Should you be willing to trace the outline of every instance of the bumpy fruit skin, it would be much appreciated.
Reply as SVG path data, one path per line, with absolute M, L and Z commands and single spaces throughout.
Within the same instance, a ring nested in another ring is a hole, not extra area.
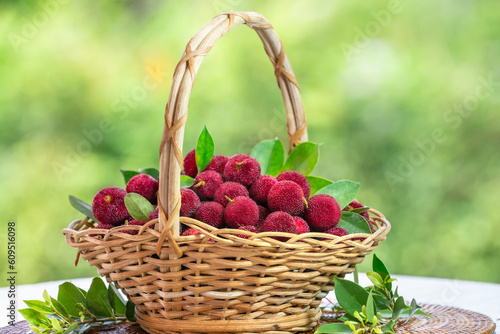
M 277 181 L 284 181 L 286 180 L 294 182 L 298 184 L 302 188 L 304 195 L 305 199 L 309 198 L 311 189 L 310 184 L 306 177 L 300 173 L 295 171 L 285 171 L 276 177 Z
M 260 204 L 267 204 L 267 197 L 270 190 L 274 185 L 278 182 L 276 178 L 270 175 L 261 175 L 253 182 L 251 186 L 249 191 L 250 197 Z
M 310 198 L 308 202 L 308 208 L 305 210 L 304 217 L 310 226 L 312 230 L 321 232 L 333 227 L 340 221 L 341 215 L 341 211 L 339 206 L 335 199 L 331 196 L 324 194 L 318 194 Z
M 237 229 L 242 230 L 243 230 L 255 233 L 259 233 L 258 229 L 254 226 L 253 226 L 245 225 L 247 226 L 242 226 Z M 244 239 L 249 239 L 249 236 L 247 235 L 239 234 L 235 235 L 237 236 Z
M 259 219 L 258 221 L 259 223 L 264 221 L 266 219 L 270 212 L 266 207 L 258 205 L 259 213 Z
M 229 157 L 222 155 L 214 155 L 212 159 L 208 166 L 206 167 L 205 171 L 208 170 L 212 170 L 217 172 L 222 175 L 223 175 L 225 166 L 227 163 L 229 159 Z
M 188 229 L 184 231 L 181 235 L 181 236 L 185 236 L 198 235 L 202 234 L 201 232 L 193 228 L 188 228 Z
M 187 175 L 193 178 L 195 178 L 198 173 L 198 171 L 196 163 L 195 151 L 194 149 L 185 155 L 183 163 L 184 171 L 185 175 Z
M 263 227 L 263 231 L 268 232 L 281 232 L 292 233 L 297 234 L 297 226 L 292 216 L 285 212 L 277 211 L 270 214 L 269 215 L 264 222 Z M 289 238 L 283 237 L 277 237 L 278 240 L 285 241 Z
M 257 204 L 253 200 L 248 197 L 242 196 L 238 196 L 233 200 L 228 203 L 224 212 L 224 219 L 228 227 L 233 228 L 238 228 L 242 226 L 248 225 L 253 226 L 258 223 L 259 217 L 259 210 Z
M 296 216 L 300 215 L 304 211 L 305 205 L 305 200 L 302 188 L 296 183 L 291 181 L 279 181 L 270 189 L 267 200 L 268 206 L 271 211 L 283 211 Z
M 180 216 L 186 217 L 190 217 L 190 218 L 194 217 L 196 211 L 199 207 L 201 205 L 201 201 L 197 195 L 193 190 L 185 188 L 181 188 L 180 191 L 181 197 L 181 201 Z
M 152 211 L 148 217 L 148 221 L 150 221 L 159 217 L 159 215 L 158 210 L 159 210 L 157 206 L 156 206 L 153 211 Z
M 138 194 L 144 197 L 152 203 L 156 203 L 157 197 L 156 199 L 156 194 L 158 190 L 159 184 L 157 180 L 153 177 L 149 175 L 145 174 L 138 174 L 131 178 L 127 184 L 126 188 L 126 192 L 129 193 L 133 192 Z
M 226 207 L 229 202 L 228 198 L 233 199 L 239 196 L 244 196 L 248 197 L 249 193 L 246 187 L 238 183 L 234 182 L 225 182 L 218 188 L 214 195 L 214 201 Z
M 327 230 L 323 232 L 326 233 L 334 235 L 339 236 L 339 237 L 349 235 L 349 233 L 344 229 L 340 227 L 333 227 L 328 229 Z
M 293 216 L 293 218 L 297 226 L 297 234 L 309 233 L 310 232 L 310 228 L 308 224 L 305 220 L 300 217 L 296 216 Z
M 260 175 L 261 171 L 261 168 L 257 160 L 247 155 L 243 154 L 236 154 L 228 160 L 225 166 L 224 171 L 224 175 L 226 180 L 240 183 L 247 187 L 251 185 Z
M 138 220 L 133 220 L 127 223 L 127 225 L 143 226 L 145 223 L 145 222 Z M 127 233 L 133 235 L 137 235 L 139 231 L 137 230 L 122 230 L 122 232 Z M 150 225 L 149 228 L 152 228 Z
M 364 205 L 359 202 L 360 201 L 354 200 L 343 209 L 342 211 L 350 211 L 354 209 L 364 207 Z M 374 233 L 375 231 L 372 223 L 370 220 L 368 211 L 364 211 L 360 213 L 359 214 L 368 222 L 371 232 Z
M 94 229 L 104 229 L 108 230 L 114 227 L 116 227 L 115 226 L 111 224 L 100 223 L 93 228 Z M 103 236 L 105 234 L 89 234 L 90 238 L 91 237 Z
M 224 207 L 220 204 L 216 202 L 202 202 L 195 214 L 196 219 L 214 227 L 219 228 L 224 227 Z
M 101 190 L 96 194 L 93 200 L 92 207 L 94 216 L 100 223 L 109 224 L 116 226 L 122 224 L 126 220 L 130 218 L 130 216 L 124 202 L 124 198 L 127 193 L 126 191 L 118 187 L 109 187 Z
M 208 199 L 212 200 L 216 191 L 223 183 L 223 179 L 221 175 L 215 171 L 210 170 L 208 171 L 203 171 L 197 175 L 194 182 L 193 189 L 202 196 Z

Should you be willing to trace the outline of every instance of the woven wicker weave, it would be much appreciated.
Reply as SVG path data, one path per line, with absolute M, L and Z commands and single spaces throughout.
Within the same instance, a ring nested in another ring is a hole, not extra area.
M 306 122 L 298 86 L 280 40 L 268 20 L 256 13 L 229 12 L 217 16 L 202 28 L 188 43 L 185 51 L 174 73 L 173 82 L 165 114 L 165 126 L 160 149 L 159 219 L 152 220 L 144 226 L 122 226 L 102 231 L 102 238 L 89 236 L 98 233 L 86 219 L 74 222 L 63 232 L 69 245 L 77 248 L 82 258 L 98 269 L 99 274 L 116 283 L 136 306 L 136 319 L 143 328 L 150 333 L 289 333 L 309 330 L 315 326 L 320 316 L 319 302 L 333 287 L 333 278 L 350 272 L 386 237 L 391 225 L 379 212 L 373 210 L 371 219 L 376 230 L 373 234 L 358 234 L 341 237 L 320 233 L 309 233 L 299 235 L 275 232 L 255 233 L 230 229 L 217 229 L 196 220 L 179 216 L 180 200 L 179 176 L 183 158 L 181 151 L 189 97 L 197 71 L 204 57 L 216 41 L 236 25 L 245 24 L 257 32 L 274 67 L 277 80 L 282 93 L 286 111 L 290 148 L 307 139 Z M 180 223 L 202 231 L 203 235 L 179 237 Z M 124 229 L 138 229 L 138 235 L 123 234 Z M 277 236 L 291 238 L 285 242 L 275 240 Z M 250 236 L 247 240 L 236 236 L 242 234 Z

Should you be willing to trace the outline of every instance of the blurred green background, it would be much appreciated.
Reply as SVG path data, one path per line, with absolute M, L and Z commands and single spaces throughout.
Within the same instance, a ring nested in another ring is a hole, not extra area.
M 74 268 L 75 250 L 67 245 L 60 231 L 80 215 L 68 204 L 69 193 L 90 202 L 97 191 L 105 186 L 124 186 L 119 170 L 157 167 L 163 115 L 173 72 L 189 38 L 216 14 L 229 10 L 257 11 L 267 17 L 281 37 L 301 88 L 311 141 L 322 142 L 320 161 L 313 174 L 333 179 L 349 179 L 361 182 L 360 200 L 384 213 L 392 223 L 392 232 L 376 251 L 393 273 L 500 282 L 500 227 L 497 207 L 500 196 L 500 136 L 498 112 L 500 101 L 500 6 L 497 1 L 449 0 L 431 2 L 300 0 L 132 1 L 1 1 L 0 6 L 0 99 L 1 105 L 0 142 L 2 246 L 6 243 L 7 221 L 17 222 L 17 271 L 20 284 L 97 275 L 95 270 L 83 261 Z M 286 141 L 285 115 L 271 65 L 256 34 L 245 27 L 237 27 L 217 43 L 201 67 L 190 102 L 190 112 L 185 135 L 184 153 L 192 149 L 204 123 L 214 137 L 217 154 L 249 153 L 255 142 L 277 136 Z M 7 268 L 5 249 L 1 249 L 0 268 Z

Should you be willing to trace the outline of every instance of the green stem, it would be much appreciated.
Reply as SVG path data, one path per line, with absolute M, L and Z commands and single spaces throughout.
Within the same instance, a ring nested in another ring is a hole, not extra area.
M 355 269 L 353 273 L 354 277 L 354 282 L 357 284 L 359 284 L 359 276 L 358 269 L 356 266 Z

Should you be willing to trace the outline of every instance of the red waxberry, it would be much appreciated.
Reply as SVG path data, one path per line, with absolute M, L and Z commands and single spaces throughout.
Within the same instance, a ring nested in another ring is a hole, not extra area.
M 126 189 L 127 193 L 136 193 L 144 197 L 149 201 L 155 204 L 156 200 L 156 194 L 159 188 L 159 184 L 157 180 L 153 177 L 147 174 L 138 174 L 131 178 L 127 184 Z
M 318 194 L 310 198 L 308 202 L 308 207 L 305 211 L 304 217 L 312 229 L 316 231 L 324 231 L 330 228 L 335 227 L 340 220 L 341 215 L 341 211 L 339 206 L 337 202 L 332 196 L 324 194 Z
M 207 170 L 212 170 L 217 172 L 223 176 L 225 165 L 228 163 L 226 162 L 230 159 L 226 156 L 222 155 L 216 155 L 215 157 L 214 155 L 209 165 L 204 169 Z
M 197 195 L 193 190 L 185 188 L 181 188 L 180 191 L 181 197 L 181 201 L 180 216 L 187 217 L 194 217 L 196 211 L 199 207 L 201 205 L 201 201 Z
M 259 218 L 258 222 L 262 222 L 266 219 L 270 212 L 269 211 L 266 207 L 258 205 L 259 213 Z
M 310 194 L 310 188 L 311 190 L 310 184 L 306 177 L 300 173 L 295 171 L 285 171 L 277 176 L 276 178 L 278 181 L 282 181 L 286 180 L 294 182 L 298 184 L 303 190 L 305 199 L 309 198 Z
M 194 149 L 185 155 L 183 162 L 184 172 L 184 174 L 189 176 L 193 178 L 195 178 L 198 173 L 198 171 L 196 163 L 195 151 Z
M 247 155 L 243 154 L 236 154 L 228 160 L 225 166 L 224 171 L 224 175 L 226 180 L 240 183 L 247 187 L 251 185 L 260 175 L 261 171 L 261 168 L 257 160 Z
M 222 228 L 224 225 L 224 207 L 220 204 L 216 202 L 202 202 L 198 209 L 196 210 L 195 217 L 196 219 L 214 227 L 218 228 Z
M 218 188 L 223 184 L 223 180 L 221 175 L 214 171 L 210 170 L 208 171 L 204 171 L 197 175 L 194 182 L 193 189 L 202 196 L 208 199 L 213 199 L 215 193 Z
M 94 229 L 101 229 L 108 230 L 114 227 L 115 226 L 111 224 L 99 223 L 98 225 L 93 228 Z M 95 233 L 97 234 L 89 234 L 90 238 L 91 237 L 103 236 L 105 234 L 99 234 Z
M 307 222 L 303 219 L 302 218 L 297 216 L 293 216 L 293 218 L 297 226 L 297 234 L 301 234 L 310 232 L 310 228 Z
M 326 233 L 334 235 L 335 235 L 340 237 L 345 236 L 350 234 L 343 228 L 339 227 L 333 227 L 328 229 L 327 230 L 323 232 Z M 326 240 L 330 240 L 328 239 L 323 239 Z
M 300 215 L 304 210 L 306 201 L 305 200 L 302 188 L 296 183 L 291 181 L 279 181 L 270 189 L 267 200 L 270 211 L 283 211 L 288 213 L 291 215 Z
M 125 225 L 139 226 L 143 226 L 145 223 L 145 222 L 138 220 L 133 220 L 129 222 Z M 121 230 L 121 232 L 127 233 L 133 235 L 137 235 L 139 231 L 134 229 L 132 230 Z M 148 227 L 151 228 L 151 226 Z
M 350 211 L 354 209 L 364 207 L 364 205 L 359 202 L 360 201 L 354 200 L 343 209 L 342 211 Z M 368 223 L 371 231 L 373 234 L 375 230 L 374 229 L 372 222 L 370 221 L 370 217 L 368 211 L 364 211 L 358 214 L 360 214 Z
M 237 229 L 251 232 L 255 233 L 259 233 L 258 229 L 254 226 L 253 226 L 245 225 L 247 226 L 242 226 Z M 241 234 L 237 234 L 238 237 L 245 239 L 249 239 L 249 235 Z
M 214 201 L 224 206 L 225 207 L 229 202 L 228 198 L 233 199 L 239 196 L 244 196 L 248 197 L 249 195 L 247 188 L 240 184 L 235 182 L 225 182 L 218 188 L 214 195 Z
M 198 235 L 202 234 L 201 232 L 193 228 L 188 228 L 188 229 L 184 231 L 181 235 L 181 236 L 185 236 Z
M 159 217 L 159 215 L 158 210 L 159 210 L 157 206 L 156 205 L 153 211 L 152 211 L 148 217 L 148 221 L 150 221 Z
M 116 225 L 120 225 L 126 220 L 130 218 L 130 216 L 124 202 L 124 198 L 127 193 L 126 191 L 118 187 L 109 187 L 101 190 L 96 194 L 93 200 L 92 207 L 94 216 L 100 223 Z
M 263 226 L 263 230 L 266 232 L 281 232 L 292 233 L 297 234 L 297 226 L 292 216 L 285 212 L 281 211 L 277 211 L 270 214 L 265 220 Z M 277 239 L 282 241 L 286 241 L 288 239 L 284 237 L 278 237 Z
M 227 204 L 224 214 L 224 219 L 228 227 L 234 228 L 238 228 L 242 226 L 249 225 L 253 226 L 258 222 L 259 218 L 259 210 L 257 204 L 253 200 L 248 197 L 242 196 L 238 196 Z
M 269 192 L 273 185 L 274 185 L 278 182 L 276 178 L 270 175 L 261 175 L 253 182 L 251 186 L 249 191 L 250 197 L 258 203 L 263 204 L 267 203 L 267 197 Z

